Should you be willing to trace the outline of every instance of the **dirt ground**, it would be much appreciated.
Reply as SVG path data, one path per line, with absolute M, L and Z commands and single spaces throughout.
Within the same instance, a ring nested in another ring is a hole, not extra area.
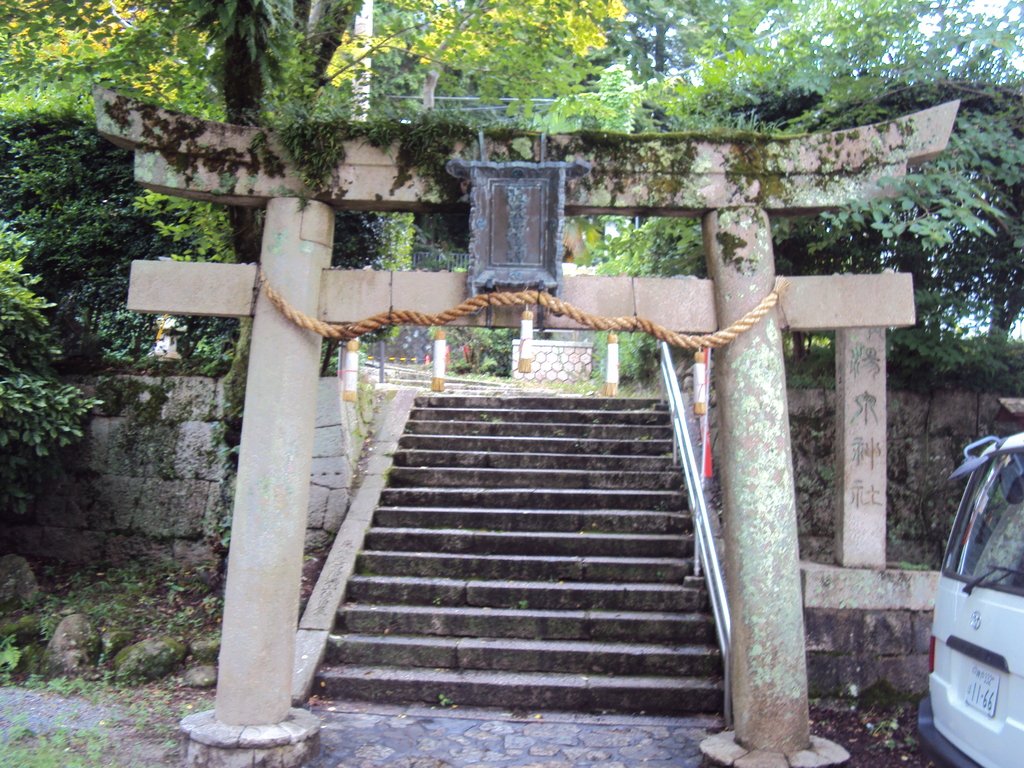
M 894 768 L 898 766 L 913 768 L 933 768 L 933 763 L 920 753 L 916 727 L 917 705 L 906 703 L 866 706 L 847 701 L 817 701 L 811 707 L 811 730 L 814 735 L 829 739 L 845 747 L 852 757 L 847 764 L 851 768 Z

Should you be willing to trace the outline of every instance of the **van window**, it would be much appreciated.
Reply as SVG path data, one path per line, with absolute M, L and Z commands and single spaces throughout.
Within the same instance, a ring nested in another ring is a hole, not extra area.
M 1014 452 L 995 456 L 985 468 L 979 469 L 968 490 L 949 545 L 943 569 L 945 574 L 968 581 L 983 579 L 987 588 L 1024 592 L 1024 454 Z

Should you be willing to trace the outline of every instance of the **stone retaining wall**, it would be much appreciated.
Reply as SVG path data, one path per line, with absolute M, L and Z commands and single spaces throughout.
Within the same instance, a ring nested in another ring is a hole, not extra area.
M 105 401 L 88 424 L 86 440 L 69 452 L 68 473 L 25 517 L 1 521 L 0 546 L 26 554 L 45 554 L 72 560 L 115 559 L 156 552 L 182 559 L 207 557 L 226 528 L 231 508 L 231 462 L 223 443 L 223 398 L 219 382 L 209 378 L 119 376 L 91 379 L 80 383 Z M 945 480 L 959 461 L 963 446 L 983 434 L 1011 432 L 1013 426 L 994 422 L 999 405 L 995 396 L 944 391 L 926 395 L 892 391 L 889 395 L 888 560 L 937 567 L 963 485 Z M 790 390 L 789 401 L 794 454 L 801 555 L 805 560 L 832 562 L 835 535 L 834 392 L 826 390 Z M 325 544 L 344 514 L 359 449 L 371 414 L 370 394 L 365 392 L 360 407 L 342 406 L 335 378 L 324 378 L 320 385 L 307 543 L 312 547 Z
M 532 342 L 534 359 L 531 372 L 525 374 L 518 371 L 520 344 L 520 339 L 516 338 L 513 343 L 512 366 L 512 377 L 517 380 L 525 380 L 543 383 L 569 383 L 587 381 L 591 378 L 594 357 L 593 344 L 589 342 L 535 339 Z
M 923 694 L 927 689 L 929 641 L 938 575 L 933 571 L 863 570 L 804 563 L 802 568 L 809 688 L 813 696 L 857 697 L 883 681 L 908 696 Z
M 114 376 L 77 381 L 84 390 L 103 401 L 89 420 L 84 440 L 67 453 L 64 476 L 23 515 L 0 521 L 0 550 L 77 562 L 116 561 L 141 557 L 167 557 L 186 562 L 206 561 L 214 557 L 229 529 L 234 479 L 231 458 L 223 439 L 223 390 L 219 381 L 202 377 Z M 307 547 L 322 547 L 339 527 L 348 506 L 348 494 L 372 410 L 368 391 L 358 404 L 342 403 L 336 377 L 320 380 L 307 538 Z
M 890 564 L 904 562 L 932 568 L 938 567 L 964 484 L 946 481 L 949 474 L 961 461 L 963 447 L 980 436 L 1018 431 L 1019 427 L 995 422 L 999 406 L 996 395 L 941 391 L 928 394 L 889 392 L 887 535 L 887 559 Z M 835 520 L 835 392 L 828 390 L 789 390 L 789 403 L 794 459 L 801 558 L 821 562 L 834 562 Z

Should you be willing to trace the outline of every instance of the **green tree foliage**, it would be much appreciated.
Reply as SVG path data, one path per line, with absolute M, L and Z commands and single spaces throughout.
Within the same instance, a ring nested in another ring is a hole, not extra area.
M 169 255 L 145 217 L 132 206 L 138 190 L 133 181 L 129 154 L 102 140 L 89 123 L 72 116 L 44 116 L 25 114 L 0 116 L 0 221 L 7 221 L 12 231 L 32 241 L 33 247 L 24 257 L 27 271 L 40 277 L 37 289 L 54 307 L 52 312 L 66 357 L 96 358 L 103 353 L 117 358 L 137 358 L 152 342 L 152 320 L 124 311 L 130 261 Z
M 452 93 L 499 94 L 532 95 L 538 86 L 562 94 L 576 87 L 589 69 L 576 70 L 587 51 L 604 44 L 603 20 L 623 14 L 619 0 L 590 0 L 582 5 L 566 0 L 498 0 L 444 4 L 408 0 L 381 7 L 378 35 L 369 42 L 354 39 L 350 25 L 359 5 L 345 0 L 156 0 L 152 2 L 24 0 L 0 30 L 0 115 L 35 114 L 43 104 L 47 113 L 90 115 L 89 90 L 98 81 L 159 105 L 204 117 L 242 123 L 288 124 L 296 116 L 324 120 L 353 115 L 351 84 L 365 54 L 377 56 L 382 70 L 413 72 L 421 85 L 430 72 L 442 73 Z M 8 133 L 36 133 L 0 144 L 0 172 L 13 182 L 0 192 L 0 215 L 39 243 L 31 269 L 45 278 L 40 289 L 91 337 L 106 335 L 105 347 L 124 357 L 140 354 L 151 339 L 151 321 L 139 317 L 133 325 L 120 307 L 130 260 L 171 255 L 175 258 L 258 261 L 262 219 L 254 209 L 232 208 L 225 213 L 210 205 L 121 191 L 111 195 L 105 178 L 131 172 L 127 156 L 109 147 L 104 169 L 93 165 L 103 150 L 74 166 L 70 145 L 85 149 L 88 126 L 53 161 L 65 163 L 68 178 L 43 179 L 55 169 L 44 167 L 48 139 L 59 149 L 71 130 L 46 116 L 25 118 Z M 339 217 L 334 263 L 349 266 L 399 263 L 409 255 L 408 228 L 385 216 L 356 214 Z M 377 75 L 375 108 L 390 104 L 391 83 Z M 161 239 L 138 232 L 149 220 Z M 126 225 L 116 233 L 108 232 L 108 220 Z M 60 218 L 73 212 L 77 228 Z M 207 321 L 191 321 L 192 334 Z M 23 204 L 26 191 L 36 196 Z M 88 190 L 80 182 L 95 179 Z M 71 230 L 71 242 L 59 242 Z
M 81 420 L 94 403 L 73 386 L 60 383 L 49 363 L 56 351 L 43 310 L 49 305 L 31 289 L 37 280 L 21 271 L 23 261 L 32 244 L 4 227 L 0 227 L 0 513 L 23 513 L 32 497 L 54 473 L 58 450 L 82 436 Z
M 97 83 L 112 84 L 149 101 L 205 117 L 224 117 L 223 99 L 210 97 L 219 61 L 210 55 L 210 34 L 196 25 L 196 19 L 183 2 L 170 0 L 142 4 L 111 0 L 84 0 L 78 3 L 61 0 L 25 0 L 8 4 L 5 21 L 0 30 L 0 110 L 74 111 L 91 114 L 91 87 Z
M 921 365 L 931 373 L 912 377 L 926 387 L 964 370 L 967 381 L 983 380 L 968 350 L 1012 350 L 1012 330 L 1021 326 L 1022 177 L 1022 38 L 1019 6 L 995 14 L 968 0 L 805 0 L 775 3 L 728 0 L 632 0 L 626 8 L 617 1 L 487 0 L 447 3 L 401 0 L 376 5 L 376 35 L 357 39 L 350 25 L 359 5 L 340 0 L 157 0 L 153 2 L 24 0 L 0 32 L 0 109 L 32 103 L 82 105 L 90 84 L 99 80 L 161 104 L 207 117 L 285 125 L 295 114 L 326 120 L 354 114 L 353 85 L 373 59 L 371 117 L 408 117 L 434 96 L 554 100 L 542 130 L 698 130 L 738 128 L 789 133 L 828 130 L 884 120 L 955 97 L 964 100 L 951 150 L 894 185 L 897 195 L 822 217 L 774 224 L 780 271 L 800 274 L 897 269 L 914 272 L 918 295 L 920 326 L 892 335 L 909 371 Z M 624 223 L 594 260 L 630 274 L 696 270 L 691 224 Z M 156 218 L 173 254 L 206 259 L 224 250 L 215 215 L 158 201 L 149 196 L 135 207 Z M 253 261 L 258 253 L 259 221 L 249 211 L 230 214 L 231 245 L 236 257 Z M 346 223 L 343 240 L 377 226 Z
M 533 97 L 555 97 L 578 90 L 594 69 L 587 56 L 607 43 L 606 26 L 625 15 L 625 8 L 619 0 L 477 0 L 466 2 L 424 2 L 420 0 L 402 0 L 375 5 L 375 34 L 368 53 L 373 57 L 373 112 L 378 115 L 407 114 L 421 104 L 432 106 L 436 96 L 461 97 L 470 96 L 494 103 L 511 98 L 510 109 L 529 111 Z M 353 77 L 354 69 L 342 66 L 339 75 Z M 407 98 L 395 102 L 394 96 Z
M 855 204 L 846 209 L 814 218 L 775 220 L 773 226 L 779 272 L 790 274 L 824 274 L 894 269 L 914 274 L 918 311 L 918 326 L 891 333 L 893 383 L 932 388 L 939 386 L 999 387 L 1010 393 L 1024 390 L 1018 338 L 1024 318 L 1022 259 L 1024 240 L 1024 108 L 1019 95 L 1024 85 L 1024 29 L 1020 7 L 1009 3 L 1003 13 L 978 12 L 979 5 L 961 0 L 940 3 L 875 0 L 836 3 L 815 1 L 783 4 L 716 4 L 725 23 L 704 29 L 703 41 L 676 50 L 665 69 L 669 76 L 647 84 L 644 97 L 649 119 L 671 129 L 711 132 L 726 127 L 785 133 L 833 130 L 886 120 L 956 98 L 962 103 L 950 148 L 938 158 L 891 182 L 894 197 Z M 670 249 L 661 257 L 646 256 L 643 229 L 626 233 L 641 238 L 637 249 L 621 242 L 619 258 L 652 274 L 660 271 L 659 261 L 676 258 Z M 830 350 L 804 336 L 793 343 L 798 361 L 808 349 Z M 687 8 L 685 35 L 699 25 L 700 6 Z

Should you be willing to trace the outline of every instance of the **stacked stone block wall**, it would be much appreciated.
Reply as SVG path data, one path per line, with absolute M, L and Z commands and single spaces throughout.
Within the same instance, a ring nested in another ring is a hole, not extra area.
M 34 502 L 28 513 L 0 520 L 0 550 L 73 562 L 118 561 L 143 557 L 169 558 L 188 563 L 214 559 L 229 531 L 234 479 L 229 449 L 225 444 L 223 390 L 219 380 L 201 377 L 114 376 L 75 381 L 89 394 L 102 400 L 86 424 L 84 439 L 64 454 L 64 475 Z M 327 544 L 345 516 L 355 468 L 372 413 L 371 391 L 362 392 L 358 403 L 343 403 L 336 377 L 321 379 L 318 392 L 317 423 L 311 479 L 307 547 L 314 548 Z
M 932 571 L 868 570 L 803 563 L 802 574 L 809 685 L 810 694 L 818 696 L 858 697 L 883 683 L 906 696 L 922 695 L 927 689 L 929 642 L 938 574 Z
M 336 377 L 324 377 L 319 382 L 307 528 L 306 545 L 308 549 L 317 549 L 329 544 L 340 527 L 348 508 L 357 466 L 373 415 L 372 389 L 362 388 L 356 403 L 343 401 L 340 380 Z
M 65 475 L 34 503 L 27 515 L 6 519 L 0 539 L 4 548 L 28 555 L 52 557 L 72 562 L 91 562 L 153 556 L 169 557 L 185 561 L 201 561 L 211 557 L 230 508 L 229 464 L 223 442 L 223 390 L 217 380 L 199 377 L 116 376 L 76 381 L 87 393 L 101 400 L 86 426 L 84 439 L 64 454 Z
M 9 550 L 85 561 L 160 553 L 186 560 L 211 553 L 230 516 L 232 479 L 229 458 L 222 439 L 223 399 L 220 382 L 210 378 L 117 376 L 92 379 L 80 383 L 103 401 L 86 427 L 86 439 L 67 452 L 67 475 L 42 497 L 28 515 L 3 521 L 0 544 Z M 959 461 L 963 446 L 981 435 L 1007 433 L 1016 427 L 996 423 L 997 396 L 952 392 L 923 394 L 892 392 L 889 401 L 888 540 L 889 562 L 937 567 L 963 486 L 945 479 Z M 832 563 L 835 535 L 834 392 L 826 390 L 790 390 L 789 399 L 802 559 Z M 320 381 L 307 541 L 310 547 L 322 546 L 339 526 L 347 504 L 355 467 L 372 412 L 371 394 L 363 392 L 359 404 L 342 404 L 335 377 Z
M 929 636 L 932 622 L 932 611 L 807 608 L 805 614 L 809 687 L 811 694 L 817 696 L 858 697 L 884 681 L 894 689 L 909 696 L 922 695 L 927 689 Z

